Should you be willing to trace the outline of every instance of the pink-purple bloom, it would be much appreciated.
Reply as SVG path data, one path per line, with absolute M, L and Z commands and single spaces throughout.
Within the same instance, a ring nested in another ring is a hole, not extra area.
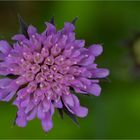
M 18 110 L 17 115 L 15 122 L 18 126 L 23 127 L 27 126 L 27 122 L 35 118 L 36 117 L 41 120 L 42 126 L 44 131 L 48 132 L 53 126 L 52 117 L 56 108 L 61 109 L 65 108 L 70 114 L 80 117 L 85 117 L 88 113 L 88 109 L 80 105 L 79 99 L 77 98 L 76 94 L 91 94 L 96 96 L 100 96 L 101 88 L 99 85 L 99 80 L 108 76 L 109 72 L 108 69 L 98 68 L 95 62 L 96 57 L 100 55 L 103 51 L 102 45 L 98 44 L 94 44 L 87 48 L 84 48 L 85 44 L 85 40 L 76 40 L 74 31 L 75 27 L 72 23 L 66 22 L 63 29 L 57 31 L 55 25 L 46 22 L 46 28 L 43 33 L 39 34 L 34 26 L 30 25 L 27 30 L 27 37 L 23 34 L 17 34 L 11 38 L 16 41 L 11 45 L 2 39 L 0 42 L 0 75 L 4 76 L 0 81 L 0 100 L 8 102 L 14 97 L 15 97 L 13 104 L 17 106 Z

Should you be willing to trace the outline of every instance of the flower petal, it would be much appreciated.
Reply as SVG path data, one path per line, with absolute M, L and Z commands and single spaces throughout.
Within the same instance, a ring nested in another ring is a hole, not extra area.
M 28 31 L 27 29 L 28 34 L 30 37 L 35 34 L 36 34 L 37 30 L 34 26 L 30 25 L 29 24 Z
M 46 28 L 47 35 L 53 34 L 56 33 L 56 29 L 54 25 L 50 23 L 46 22 L 45 24 L 47 25 L 47 30 Z
M 99 69 L 94 69 L 92 72 L 92 77 L 97 78 L 103 78 L 108 76 L 109 74 L 109 70 L 108 69 L 98 68 Z
M 46 116 L 47 119 L 42 120 L 42 127 L 45 132 L 47 132 L 51 130 L 53 126 L 53 123 L 51 119 L 47 118 L 49 116 Z
M 75 112 L 78 117 L 83 117 L 87 116 L 88 112 L 88 109 L 86 107 L 82 107 L 80 106 L 76 108 L 75 107 Z
M 34 119 L 36 117 L 37 113 L 37 108 L 35 108 L 31 111 L 30 112 L 27 116 L 27 120 L 29 121 Z
M 69 93 L 69 95 L 63 95 L 63 97 L 62 97 L 65 104 L 72 107 L 73 105 L 74 107 L 74 102 L 72 97 Z
M 16 124 L 20 127 L 25 127 L 27 125 L 27 121 L 25 117 L 23 116 L 19 117 L 17 117 L 16 122 Z
M 99 56 L 103 51 L 103 50 L 102 46 L 98 44 L 95 44 L 89 47 L 89 51 L 95 56 Z
M 0 50 L 2 53 L 7 55 L 9 52 L 11 48 L 11 47 L 6 41 L 2 40 L 0 42 Z
M 43 108 L 41 102 L 38 106 L 37 113 L 38 118 L 42 120 L 43 119 L 45 118 L 45 111 L 44 113 Z
M 18 35 L 14 35 L 12 38 L 12 40 L 19 41 L 21 41 L 27 38 L 22 34 L 16 34 Z
M 63 28 L 64 32 L 65 33 L 69 33 L 73 31 L 74 31 L 75 27 L 72 23 L 68 22 L 67 21 L 64 25 L 64 30 Z
M 91 94 L 96 95 L 94 96 L 99 96 L 101 91 L 101 87 L 97 84 L 92 84 L 88 87 L 87 91 Z

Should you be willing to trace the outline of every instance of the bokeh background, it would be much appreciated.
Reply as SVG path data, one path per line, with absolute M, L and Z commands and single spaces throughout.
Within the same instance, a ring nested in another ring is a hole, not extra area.
M 101 83 L 102 89 L 102 93 L 100 97 L 94 97 L 80 96 L 81 104 L 87 106 L 89 109 L 89 115 L 84 119 L 79 119 L 80 127 L 75 126 L 67 116 L 62 121 L 57 112 L 55 114 L 53 118 L 54 124 L 54 128 L 46 135 L 42 130 L 40 121 L 36 119 L 28 123 L 27 127 L 22 128 L 12 125 L 17 111 L 16 107 L 11 105 L 13 103 L 6 103 L 0 102 L 0 138 L 28 138 L 33 139 L 44 138 L 42 139 L 55 138 L 63 139 L 70 138 L 82 139 L 93 138 L 140 138 L 140 81 L 137 75 L 140 73 L 140 69 L 135 67 L 135 58 L 131 56 L 132 49 L 126 45 L 126 40 L 133 38 L 135 33 L 140 31 L 140 1 L 117 1 L 76 1 L 46 1 L 37 2 L 26 1 L 4 2 L 0 1 L 0 39 L 10 40 L 11 36 L 18 32 L 19 30 L 17 14 L 21 15 L 27 23 L 37 26 L 40 32 L 45 28 L 44 22 L 49 20 L 54 15 L 57 27 L 58 28 L 62 28 L 65 21 L 71 21 L 74 17 L 78 16 L 78 20 L 76 24 L 76 33 L 77 38 L 86 40 L 86 46 L 87 46 L 93 43 L 101 43 L 104 47 L 104 54 L 98 58 L 97 61 L 100 67 L 106 67 L 110 69 L 110 73 L 109 80 L 103 81 Z M 140 50 L 140 43 L 137 43 L 133 49 Z M 140 52 L 136 51 L 137 53 L 136 57 L 140 58 L 139 56 Z

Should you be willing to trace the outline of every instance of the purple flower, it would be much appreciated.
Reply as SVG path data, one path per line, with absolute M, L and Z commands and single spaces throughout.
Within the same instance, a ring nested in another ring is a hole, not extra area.
M 98 68 L 96 63 L 95 65 L 95 58 L 101 54 L 103 50 L 102 46 L 98 44 L 91 45 L 89 48 L 84 48 L 85 44 L 85 40 L 76 40 L 74 31 L 75 27 L 72 23 L 67 22 L 62 30 L 57 31 L 54 25 L 50 23 L 46 23 L 46 28 L 44 32 L 40 34 L 38 33 L 36 28 L 31 25 L 27 27 L 27 35 L 23 34 L 17 34 L 11 38 L 16 41 L 11 45 L 4 41 L 0 41 L 0 75 L 4 75 L 4 78 L 0 79 L 0 100 L 8 102 L 10 100 L 16 95 L 16 97 L 13 103 L 18 108 L 17 117 L 15 121 L 18 126 L 23 127 L 27 126 L 27 122 L 35 118 L 36 117 L 41 120 L 42 126 L 45 132 L 50 130 L 53 126 L 52 117 L 54 113 L 55 107 L 63 112 L 63 109 L 73 116 L 84 117 L 89 113 L 87 108 L 81 106 L 77 96 L 72 92 L 76 92 L 78 94 L 91 94 L 96 96 L 100 96 L 101 88 L 99 85 L 99 79 L 107 77 L 109 73 L 108 69 Z

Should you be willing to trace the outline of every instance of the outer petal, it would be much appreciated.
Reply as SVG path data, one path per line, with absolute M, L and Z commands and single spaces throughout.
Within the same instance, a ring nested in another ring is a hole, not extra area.
M 54 103 L 54 106 L 57 108 L 62 108 L 63 106 L 61 100 L 59 100 L 59 101 Z
M 97 84 L 91 84 L 87 89 L 87 93 L 88 91 L 91 95 L 92 94 L 96 96 L 99 96 L 101 92 L 101 87 Z
M 12 40 L 19 41 L 25 40 L 27 38 L 22 34 L 16 34 L 18 35 L 14 35 L 12 38 Z
M 0 62 L 2 60 L 3 61 L 4 60 L 6 56 L 2 53 L 0 53 Z
M 103 51 L 103 49 L 101 45 L 97 44 L 93 45 L 88 48 L 91 53 L 95 56 L 99 56 Z
M 28 114 L 35 106 L 31 101 L 30 104 L 29 103 L 25 110 L 25 113 Z
M 2 53 L 7 55 L 9 52 L 11 48 L 11 47 L 6 41 L 2 40 L 0 42 L 0 50 Z
M 12 80 L 8 78 L 3 78 L 5 79 L 0 79 L 0 88 L 4 89 L 7 88 L 12 81 Z
M 21 127 L 25 127 L 27 124 L 27 122 L 26 117 L 22 116 L 18 117 L 17 116 L 16 123 L 17 125 Z
M 36 117 L 37 113 L 37 108 L 35 108 L 31 111 L 30 112 L 27 116 L 27 120 L 29 121 L 34 119 Z
M 47 30 L 46 28 L 47 35 L 54 34 L 56 33 L 56 29 L 54 25 L 50 23 L 46 22 L 45 24 L 47 25 Z
M 3 79 L 1 79 L 0 82 L 0 100 L 4 101 L 8 101 L 14 96 L 16 92 L 19 87 L 15 82 L 16 81 L 12 80 L 11 81 L 7 78 Z M 6 85 L 7 82 L 8 85 Z M 2 82 L 3 80 L 3 84 Z
M 51 104 L 50 101 L 49 101 L 46 99 L 44 99 L 43 104 L 43 110 L 46 112 L 48 112 L 50 108 Z
M 75 112 L 76 115 L 80 117 L 84 117 L 87 116 L 88 112 L 88 109 L 85 107 L 81 107 L 79 101 L 79 100 L 75 95 L 71 95 L 73 96 L 73 99 L 75 103 L 75 107 L 73 108 Z
M 64 30 L 63 28 L 64 33 L 68 33 L 74 31 L 75 27 L 72 23 L 68 22 L 67 21 L 64 25 Z
M 44 131 L 47 132 L 52 129 L 53 125 L 53 123 L 49 114 L 47 114 L 45 118 L 45 119 L 42 120 L 42 126 Z
M 27 31 L 30 37 L 36 33 L 37 31 L 37 30 L 34 26 L 30 25 L 29 26 Z
M 30 101 L 30 96 L 26 96 L 28 97 L 26 98 L 22 101 L 20 105 L 21 107 L 25 107 L 28 106 L 28 105 Z
M 82 107 L 80 106 L 76 108 L 75 107 L 75 112 L 78 117 L 86 117 L 88 113 L 88 109 L 86 107 Z
M 14 90 L 7 95 L 7 96 L 2 99 L 2 101 L 8 101 L 6 102 L 10 101 L 15 94 L 17 90 Z
M 63 95 L 63 100 L 65 104 L 72 107 L 73 105 L 74 107 L 74 102 L 72 97 L 70 93 L 69 95 Z
M 99 69 L 95 69 L 90 73 L 92 73 L 92 77 L 97 78 L 103 78 L 108 76 L 109 74 L 109 70 L 108 69 L 98 68 Z
M 38 105 L 38 107 L 37 114 L 38 118 L 42 120 L 43 119 L 45 118 L 45 112 L 43 111 L 43 107 L 41 103 Z

